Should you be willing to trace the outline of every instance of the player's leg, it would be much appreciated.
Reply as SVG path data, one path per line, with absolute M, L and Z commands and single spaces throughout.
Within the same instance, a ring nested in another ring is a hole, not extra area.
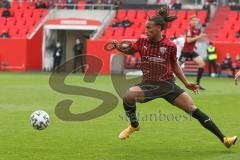
M 138 86 L 134 86 L 132 87 L 127 91 L 123 97 L 123 103 L 124 109 L 126 113 L 127 117 L 128 116 L 131 123 L 132 127 L 137 127 L 138 125 L 136 114 L 136 102 L 143 101 L 144 97 L 144 93 L 140 87 Z
M 212 71 L 212 61 L 210 60 L 208 60 L 208 69 L 209 77 L 211 77 Z
M 236 76 L 235 75 L 235 69 L 232 65 L 230 69 L 232 72 L 232 77 Z
M 215 59 L 213 62 L 213 65 L 214 73 L 217 74 L 217 64 Z
M 186 58 L 186 53 L 182 52 L 178 60 L 178 62 L 182 69 L 183 67 L 184 69 L 184 63 L 186 62 L 187 56 Z
M 237 137 L 236 136 L 232 137 L 225 137 L 223 134 L 216 125 L 209 117 L 209 116 L 204 113 L 194 105 L 192 98 L 185 92 L 180 95 L 174 100 L 173 104 L 179 108 L 192 115 L 192 117 L 193 117 L 199 121 L 201 125 L 217 136 L 220 139 L 221 143 L 222 141 L 227 148 L 232 147 L 230 146 L 236 143 Z
M 198 70 L 196 82 L 199 86 L 200 85 L 200 81 L 202 77 L 204 71 L 205 63 L 202 57 L 198 55 L 198 54 L 194 52 L 193 55 L 193 61 L 197 64 L 198 68 Z M 204 90 L 204 88 L 200 86 L 200 89 Z
M 159 83 L 155 84 L 151 83 L 142 83 L 136 86 L 132 87 L 127 91 L 123 97 L 123 104 L 126 114 L 130 121 L 130 123 L 129 127 L 125 129 L 120 133 L 119 138 L 122 139 L 127 139 L 131 133 L 132 134 L 134 132 L 139 130 L 139 125 L 136 114 L 136 102 L 145 103 L 154 99 L 157 98 L 164 97 L 162 96 L 166 95 L 171 92 L 173 88 L 173 84 L 172 84 L 168 82 L 161 82 L 161 87 L 160 87 Z
M 130 135 L 134 132 L 139 130 L 139 125 L 136 114 L 136 102 L 143 101 L 144 97 L 144 93 L 142 89 L 138 86 L 133 86 L 127 91 L 123 97 L 123 104 L 126 115 L 129 119 L 130 121 L 130 125 L 119 134 L 119 138 L 123 140 L 129 138 Z

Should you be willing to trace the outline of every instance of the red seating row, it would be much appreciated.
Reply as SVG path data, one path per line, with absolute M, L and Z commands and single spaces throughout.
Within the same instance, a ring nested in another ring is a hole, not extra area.
M 129 20 L 140 19 L 146 19 L 149 15 L 150 17 L 156 15 L 156 10 L 147 10 L 149 11 L 143 10 L 119 10 L 117 14 L 117 18 L 121 21 L 126 17 L 128 17 Z M 197 15 L 200 19 L 202 23 L 205 23 L 207 16 L 207 12 L 204 10 L 194 11 L 196 10 L 185 10 L 175 11 L 173 10 L 169 13 L 172 15 L 177 15 L 178 19 L 181 20 L 188 20 L 191 15 Z
M 217 41 L 224 41 L 229 42 L 227 41 L 236 42 L 240 42 L 240 38 L 237 38 L 236 35 L 237 30 L 231 30 L 233 31 L 225 30 L 219 30 L 218 34 L 219 35 L 212 40 Z
M 124 28 L 117 28 L 115 29 L 111 27 L 108 27 L 105 32 L 102 38 L 103 39 L 113 39 L 111 38 L 120 39 L 131 39 L 140 37 L 143 33 L 144 35 L 145 30 L 144 28 L 136 30 L 135 29 L 131 27 L 124 30 Z M 174 35 L 178 37 L 186 32 L 185 31 L 184 29 L 181 30 L 170 30 L 165 33 L 168 38 L 169 36 L 169 38 L 173 36 Z
M 35 3 L 33 2 L 25 1 L 21 2 L 17 1 L 13 1 L 11 4 L 11 8 L 17 9 L 21 8 L 25 10 L 26 9 L 30 9 L 35 8 Z M 76 4 L 78 4 L 78 7 L 76 8 L 81 9 L 85 9 L 85 6 L 86 2 L 84 1 L 80 1 Z M 62 0 L 61 3 L 63 5 L 59 5 L 58 8 L 63 8 L 61 9 L 65 8 L 66 3 L 67 5 L 67 0 Z M 44 2 L 47 8 L 48 8 L 49 4 L 50 3 L 46 0 Z M 56 2 L 54 1 L 53 3 L 60 3 L 56 1 Z
M 26 26 L 20 27 L 9 28 L 5 26 L 3 27 L 0 26 L 0 30 L 5 31 L 7 31 L 8 32 L 10 37 L 20 37 L 25 38 L 27 35 L 31 30 L 32 29 L 28 29 L 30 28 Z
M 227 20 L 231 21 L 235 21 L 240 19 L 239 16 L 239 12 L 237 11 L 230 11 L 228 14 Z
M 11 15 L 11 17 L 21 18 L 24 17 L 29 18 L 33 18 L 38 19 L 44 16 L 48 13 L 48 10 L 40 9 L 30 9 L 26 10 L 20 9 L 10 9 Z M 0 10 L 0 14 L 1 16 L 4 9 L 1 8 Z
M 41 9 L 31 9 L 27 10 L 17 9 L 17 10 L 13 16 L 8 18 L 0 17 L 0 33 L 1 35 L 3 31 L 7 31 L 9 33 L 10 37 L 25 37 L 26 39 L 26 35 L 33 30 L 36 25 L 40 23 L 42 18 L 47 15 L 48 11 L 49 10 Z
M 78 7 L 76 8 L 81 9 L 85 9 L 85 6 L 86 2 L 84 1 L 79 1 L 78 3 Z
M 11 8 L 16 9 L 17 9 L 21 8 L 25 10 L 26 9 L 32 8 L 31 9 L 35 8 L 35 4 L 33 2 L 25 1 L 20 2 L 18 1 L 13 1 L 11 4 Z
M 156 15 L 156 10 L 151 10 L 147 11 L 143 10 L 119 10 L 117 14 L 118 21 L 122 21 L 126 17 L 131 21 L 133 22 L 133 25 L 125 30 L 122 28 L 116 27 L 118 28 L 113 29 L 112 27 L 108 27 L 105 31 L 105 32 L 102 38 L 104 39 L 119 38 L 117 39 L 126 38 L 124 39 L 131 38 L 135 38 L 145 32 L 145 22 L 147 18 L 147 16 L 151 16 Z M 189 22 L 188 18 L 192 15 L 196 14 L 204 20 L 204 24 L 206 19 L 207 15 L 206 11 L 201 10 L 197 12 L 195 10 L 191 10 L 185 11 L 186 10 L 181 10 L 177 12 L 175 11 L 170 11 L 171 16 L 172 15 L 177 15 L 179 19 L 175 20 L 172 24 L 169 24 L 169 28 L 167 33 L 166 34 L 168 37 L 177 36 L 177 37 L 185 33 L 186 28 L 190 27 L 189 26 Z
M 239 13 L 236 11 L 229 11 L 227 14 L 227 18 L 225 19 L 223 24 L 222 25 L 218 31 L 217 29 L 217 36 L 212 40 L 219 41 L 223 41 L 240 42 L 240 38 L 237 38 L 236 36 L 236 32 L 240 30 L 240 22 Z

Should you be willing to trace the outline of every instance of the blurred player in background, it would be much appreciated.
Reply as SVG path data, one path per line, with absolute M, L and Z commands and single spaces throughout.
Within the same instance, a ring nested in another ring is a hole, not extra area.
M 128 139 L 131 134 L 140 129 L 140 126 L 136 114 L 136 102 L 144 103 L 152 100 L 156 98 L 162 98 L 177 107 L 190 114 L 200 122 L 202 126 L 210 131 L 217 136 L 224 145 L 228 148 L 235 144 L 237 137 L 225 137 L 215 124 L 208 116 L 195 106 L 191 97 L 182 89 L 175 83 L 175 79 L 174 74 L 178 77 L 185 86 L 187 88 L 195 92 L 198 92 L 198 84 L 190 83 L 186 78 L 182 70 L 177 61 L 176 56 L 176 45 L 168 39 L 167 39 L 165 35 L 162 35 L 162 31 L 166 29 L 168 25 L 168 22 L 173 22 L 176 18 L 176 16 L 169 16 L 169 10 L 167 6 L 162 6 L 159 11 L 159 15 L 154 16 L 148 19 L 146 23 L 146 38 L 139 38 L 128 50 L 124 50 L 118 45 L 117 41 L 112 41 L 113 45 L 117 47 L 118 51 L 128 55 L 131 55 L 137 52 L 141 53 L 140 54 L 141 60 L 140 67 L 143 73 L 143 79 L 141 83 L 131 87 L 125 94 L 122 98 L 123 98 L 123 103 L 124 109 L 126 114 L 130 120 L 130 125 L 119 134 L 119 138 L 122 140 Z
M 186 36 L 182 35 L 179 37 L 171 40 L 176 44 L 177 50 L 177 58 L 179 58 L 181 54 L 182 50 L 182 49 L 184 46 L 185 41 L 185 37 Z
M 206 34 L 202 33 L 201 32 L 201 27 L 199 19 L 194 15 L 190 17 L 190 28 L 186 30 L 186 38 L 179 61 L 180 65 L 184 64 L 186 60 L 193 60 L 198 66 L 198 70 L 196 82 L 199 86 L 201 90 L 206 90 L 200 84 L 200 82 L 202 75 L 204 71 L 205 63 L 203 59 L 199 54 L 194 51 L 196 47 L 195 46 L 196 42 L 201 39 L 206 37 Z

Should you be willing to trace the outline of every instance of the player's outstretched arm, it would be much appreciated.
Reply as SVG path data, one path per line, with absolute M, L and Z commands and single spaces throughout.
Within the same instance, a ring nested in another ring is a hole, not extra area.
M 237 86 L 239 79 L 240 81 L 240 70 L 235 76 L 235 83 Z
M 112 43 L 116 48 L 118 51 L 124 54 L 128 55 L 132 55 L 136 52 L 132 47 L 126 46 L 127 47 L 123 46 L 120 46 L 118 41 L 114 40 L 113 39 Z
M 193 92 L 198 93 L 199 89 L 199 86 L 197 84 L 191 83 L 188 81 L 183 72 L 177 61 L 173 62 L 172 63 L 173 70 L 175 74 L 181 81 L 185 86 L 187 88 L 190 90 L 195 91 Z
M 201 33 L 201 34 L 195 37 L 191 38 L 192 37 L 187 37 L 186 39 L 187 43 L 191 43 L 197 41 L 202 38 L 207 37 L 208 36 L 204 33 Z

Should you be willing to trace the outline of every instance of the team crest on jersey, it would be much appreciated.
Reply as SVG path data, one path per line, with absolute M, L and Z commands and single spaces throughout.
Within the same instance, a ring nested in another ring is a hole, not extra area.
M 165 54 L 167 49 L 166 47 L 160 47 L 160 52 L 163 54 Z

